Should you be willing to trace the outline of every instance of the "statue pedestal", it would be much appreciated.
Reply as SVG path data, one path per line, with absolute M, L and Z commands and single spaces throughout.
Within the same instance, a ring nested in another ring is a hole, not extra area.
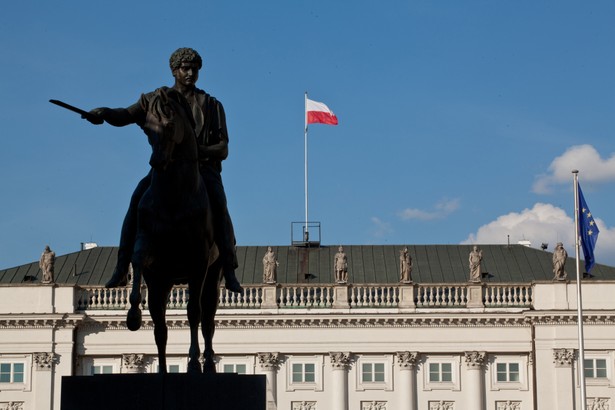
M 111 374 L 88 376 L 67 376 L 62 378 L 61 399 L 61 410 L 111 410 L 190 410 L 194 409 L 205 410 L 266 410 L 266 377 L 262 375 L 240 375 L 228 373 L 214 374 L 183 374 L 173 373 L 164 375 L 156 374 Z

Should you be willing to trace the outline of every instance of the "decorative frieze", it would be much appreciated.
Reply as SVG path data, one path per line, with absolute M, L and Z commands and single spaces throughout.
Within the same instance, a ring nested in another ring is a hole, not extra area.
M 24 402 L 22 401 L 11 401 L 7 402 L 0 402 L 0 410 L 24 410 Z
M 596 397 L 592 398 L 587 398 L 587 402 L 586 400 L 587 406 L 587 410 L 610 410 L 611 408 L 610 404 L 611 400 L 608 398 L 601 398 Z
M 415 367 L 418 355 L 418 352 L 412 352 L 407 351 L 403 352 L 396 352 L 397 362 L 401 369 L 412 369 Z
M 257 357 L 260 365 L 263 370 L 277 370 L 277 369 L 281 362 L 278 352 L 268 352 L 266 353 L 257 353 Z
M 465 360 L 465 362 L 468 368 L 472 369 L 474 368 L 479 369 L 483 365 L 485 358 L 486 353 L 484 352 L 473 351 L 469 352 L 464 352 Z
M 125 368 L 125 373 L 142 373 L 145 367 L 144 354 L 122 354 L 122 366 L 124 370 Z
M 317 409 L 316 405 L 316 401 L 294 401 L 290 404 L 292 405 L 292 410 L 315 410 Z
M 37 370 L 51 370 L 54 363 L 56 363 L 57 359 L 56 355 L 52 353 L 44 352 L 40 352 L 38 353 L 34 353 L 33 356 L 34 362 Z
M 385 401 L 362 401 L 361 404 L 361 410 L 387 410 L 387 402 Z
M 521 410 L 521 401 L 514 401 L 509 400 L 505 401 L 496 401 L 496 410 Z
M 350 354 L 345 352 L 329 352 L 331 363 L 333 369 L 347 369 L 347 368 L 350 363 Z
M 571 367 L 574 361 L 575 357 L 575 349 L 570 349 L 560 348 L 558 349 L 553 349 L 554 361 L 556 367 Z
M 453 410 L 455 409 L 454 405 L 454 401 L 449 401 L 442 400 L 438 401 L 429 401 L 429 410 Z

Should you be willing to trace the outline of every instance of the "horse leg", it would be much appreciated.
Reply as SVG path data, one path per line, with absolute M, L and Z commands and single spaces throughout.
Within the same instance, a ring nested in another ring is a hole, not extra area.
M 209 373 L 216 373 L 214 357 L 213 342 L 213 338 L 215 330 L 215 315 L 217 310 L 219 299 L 219 290 L 222 273 L 222 267 L 219 259 L 211 265 L 207 271 L 204 281 L 203 290 L 201 294 L 201 303 L 202 309 L 201 328 L 205 344 L 204 357 L 205 361 L 203 367 L 204 372 Z
M 190 343 L 189 354 L 188 373 L 202 373 L 202 370 L 200 360 L 200 352 L 198 336 L 198 329 L 201 318 L 201 310 L 200 301 L 195 298 L 189 298 L 187 308 L 187 312 L 190 328 Z M 194 290 L 199 289 L 198 284 L 189 283 L 189 290 Z
M 138 264 L 133 264 L 133 282 L 129 300 L 131 305 L 127 315 L 126 323 L 129 330 L 134 331 L 138 330 L 141 326 L 142 320 L 142 315 L 140 305 L 142 300 L 141 291 L 141 266 Z
M 166 306 L 171 287 L 163 284 L 153 284 L 153 286 L 148 286 L 148 301 L 149 309 L 154 325 L 154 333 L 155 341 L 157 346 L 159 363 L 159 373 L 167 373 L 166 356 L 166 349 L 168 333 L 168 329 L 166 323 Z

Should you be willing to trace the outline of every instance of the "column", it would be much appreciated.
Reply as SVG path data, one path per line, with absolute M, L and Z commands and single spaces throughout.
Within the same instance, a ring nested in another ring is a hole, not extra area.
M 575 401 L 575 385 L 573 369 L 573 364 L 575 357 L 575 349 L 570 349 L 560 348 L 558 349 L 553 349 L 555 368 L 555 379 L 554 384 L 558 388 L 554 390 L 558 393 L 554 396 L 554 408 L 561 410 L 573 410 Z
M 331 399 L 331 410 L 348 410 L 348 388 L 347 373 L 350 360 L 350 354 L 346 352 L 330 352 L 329 355 L 332 368 Z
M 279 354 L 277 351 L 272 353 L 257 353 L 257 357 L 262 371 L 266 376 L 267 384 L 267 409 L 275 409 L 277 401 L 277 371 L 280 363 Z
M 465 360 L 467 367 L 467 390 L 465 395 L 466 399 L 466 406 L 463 407 L 478 410 L 485 410 L 485 398 L 483 378 L 483 365 L 485 357 L 485 352 L 471 351 L 473 352 L 465 352 Z
M 121 373 L 128 373 L 132 374 L 137 373 L 144 373 L 145 368 L 144 355 L 142 354 L 122 354 L 122 368 Z
M 36 392 L 35 405 L 40 408 L 53 408 L 53 369 L 54 365 L 57 361 L 57 357 L 54 353 L 46 352 L 33 353 L 34 368 L 36 372 L 36 376 L 32 383 L 33 387 Z
M 397 362 L 400 368 L 398 387 L 395 389 L 399 398 L 398 405 L 399 410 L 417 410 L 416 403 L 417 392 L 416 375 L 415 367 L 418 354 L 417 352 L 407 352 L 397 352 Z

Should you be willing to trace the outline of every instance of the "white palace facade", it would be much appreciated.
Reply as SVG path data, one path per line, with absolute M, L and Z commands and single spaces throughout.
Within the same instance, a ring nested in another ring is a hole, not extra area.
M 337 284 L 333 268 L 337 246 L 312 248 L 271 246 L 277 261 L 274 277 L 264 276 L 263 260 L 267 246 L 240 247 L 238 276 L 246 291 L 240 296 L 221 291 L 214 344 L 218 371 L 266 375 L 268 410 L 581 410 L 579 369 L 585 373 L 588 410 L 615 410 L 615 268 L 597 264 L 582 282 L 585 363 L 579 361 L 575 259 L 566 260 L 567 278 L 553 280 L 552 253 L 519 245 L 479 245 L 483 254 L 481 280 L 470 282 L 469 245 L 345 246 L 348 282 Z M 131 333 L 125 325 L 129 287 L 109 290 L 102 287 L 112 273 L 118 251 L 113 247 L 96 247 L 55 258 L 53 282 L 44 284 L 38 262 L 0 271 L 0 410 L 59 410 L 62 376 L 154 372 L 158 370 L 152 324 L 145 305 L 143 328 Z M 169 372 L 186 372 L 189 331 L 185 308 L 188 296 L 185 288 L 176 288 L 167 304 Z M 410 277 L 403 281 L 399 253 L 406 247 L 413 261 Z

